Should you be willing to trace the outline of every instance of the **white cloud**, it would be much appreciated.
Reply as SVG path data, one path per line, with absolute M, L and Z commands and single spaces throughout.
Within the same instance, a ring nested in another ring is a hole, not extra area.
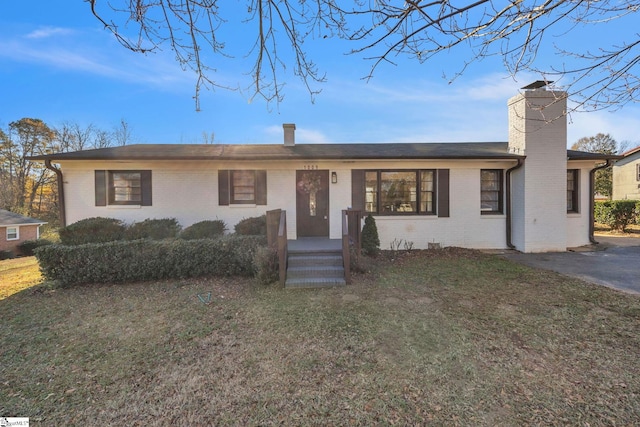
M 60 35 L 69 35 L 75 32 L 71 29 L 67 28 L 55 27 L 43 27 L 33 31 L 25 36 L 26 38 L 33 39 L 40 39 L 47 38 Z

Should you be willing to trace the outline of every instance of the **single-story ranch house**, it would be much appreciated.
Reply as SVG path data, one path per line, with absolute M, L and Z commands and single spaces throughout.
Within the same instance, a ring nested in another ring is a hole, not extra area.
M 5 210 L 0 209 L 0 251 L 10 251 L 14 254 L 20 254 L 19 245 L 28 240 L 37 240 L 40 236 L 39 226 L 46 224 L 46 222 Z
M 174 217 L 184 226 L 206 219 L 223 219 L 231 229 L 240 219 L 262 215 L 268 210 L 282 209 L 287 212 L 288 239 L 315 236 L 337 239 L 341 238 L 341 211 L 348 208 L 374 214 L 383 250 L 396 239 L 413 242 L 413 248 L 427 248 L 429 243 L 470 248 L 513 248 L 525 252 L 561 251 L 593 241 L 593 174 L 597 166 L 617 157 L 567 150 L 566 93 L 546 89 L 543 83 L 529 85 L 508 101 L 509 137 L 508 142 L 464 143 L 300 144 L 295 143 L 295 124 L 284 124 L 284 144 L 258 145 L 137 145 L 37 156 L 33 160 L 43 161 L 58 174 L 63 210 L 63 223 L 69 224 L 88 217 L 111 217 L 130 222 L 153 218 Z

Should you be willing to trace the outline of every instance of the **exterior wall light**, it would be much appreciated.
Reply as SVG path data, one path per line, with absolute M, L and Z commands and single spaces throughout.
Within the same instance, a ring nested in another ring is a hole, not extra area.
M 335 184 L 338 182 L 337 174 L 335 171 L 331 173 L 331 181 L 334 185 Z

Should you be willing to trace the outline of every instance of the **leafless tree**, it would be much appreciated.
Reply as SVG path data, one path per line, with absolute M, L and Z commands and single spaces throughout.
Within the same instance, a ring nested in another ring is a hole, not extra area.
M 463 73 L 472 62 L 499 54 L 510 74 L 514 76 L 524 71 L 532 72 L 548 80 L 556 80 L 577 104 L 576 108 L 601 109 L 621 106 L 639 99 L 640 81 L 637 70 L 640 59 L 640 33 L 619 34 L 619 40 L 613 44 L 564 47 L 561 40 L 568 34 L 589 33 L 612 29 L 612 22 L 637 16 L 640 9 L 640 0 L 512 0 L 505 2 L 494 0 L 407 0 L 402 2 L 390 0 L 343 2 L 336 0 L 297 1 L 287 0 L 247 0 L 241 13 L 245 13 L 244 29 L 253 34 L 253 43 L 243 49 L 253 62 L 251 70 L 253 94 L 269 100 L 283 100 L 283 86 L 279 77 L 289 65 L 314 96 L 317 84 L 326 80 L 304 48 L 304 41 L 310 39 L 338 38 L 354 42 L 350 53 L 363 55 L 372 62 L 366 77 L 370 78 L 381 63 L 395 63 L 399 56 L 406 56 L 423 64 L 443 52 L 464 47 L 469 49 L 468 59 L 459 65 L 451 80 Z M 168 45 L 181 65 L 196 72 L 195 97 L 198 110 L 200 89 L 221 86 L 215 78 L 214 60 L 227 54 L 235 40 L 221 40 L 225 25 L 235 25 L 231 19 L 241 5 L 236 2 L 220 2 L 216 0 L 131 0 L 118 7 L 108 1 L 87 0 L 93 14 L 126 48 L 136 52 L 149 52 Z M 559 58 L 555 69 L 536 62 L 540 49 L 554 48 Z
M 57 142 L 58 144 L 57 151 L 65 152 L 72 151 L 81 151 L 90 148 L 93 135 L 95 131 L 95 127 L 91 124 L 83 127 L 77 123 L 65 122 L 55 130 Z
M 126 120 L 122 118 L 118 125 L 114 126 L 112 134 L 112 138 L 117 146 L 123 146 L 129 144 L 133 141 L 133 137 L 132 128 Z

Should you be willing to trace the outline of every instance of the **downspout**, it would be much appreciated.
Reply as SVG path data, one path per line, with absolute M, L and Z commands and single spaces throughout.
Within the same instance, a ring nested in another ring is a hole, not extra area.
M 520 168 L 524 165 L 524 159 L 519 158 L 516 165 L 506 171 L 506 233 L 506 242 L 507 246 L 511 249 L 515 249 L 515 246 L 512 242 L 512 229 L 511 212 L 512 208 L 511 199 L 511 172 Z
M 55 173 L 57 177 L 57 181 L 59 202 L 59 216 L 61 227 L 66 227 L 66 219 L 65 200 L 64 193 L 63 176 L 61 170 L 57 168 L 52 165 L 50 159 L 45 159 L 45 164 L 46 168 L 51 170 Z
M 594 224 L 595 220 L 594 215 L 595 203 L 594 199 L 595 183 L 595 172 L 601 169 L 611 166 L 611 159 L 607 159 L 605 164 L 591 169 L 589 177 L 589 241 L 593 244 L 599 244 L 599 242 L 595 240 L 594 234 L 595 228 Z

